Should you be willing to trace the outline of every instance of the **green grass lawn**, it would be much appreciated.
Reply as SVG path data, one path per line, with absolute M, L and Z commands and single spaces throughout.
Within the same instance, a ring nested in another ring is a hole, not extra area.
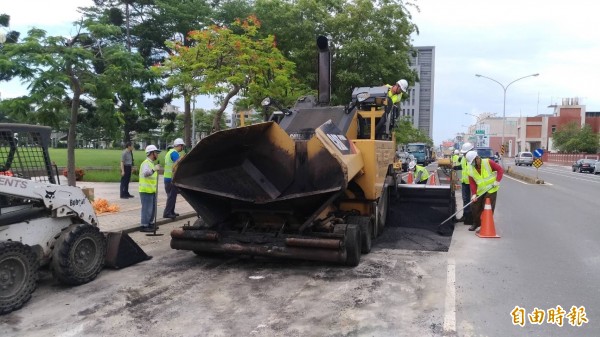
M 82 181 L 107 182 L 119 182 L 121 177 L 120 172 L 121 150 L 89 149 L 75 149 L 75 162 L 76 168 L 83 168 L 85 173 Z M 49 148 L 50 160 L 55 162 L 58 167 L 67 167 L 67 149 L 57 149 Z M 133 151 L 134 157 L 134 164 L 137 169 L 146 157 L 144 151 Z M 109 170 L 95 171 L 97 170 L 84 170 L 89 167 L 110 168 Z M 136 183 L 138 179 L 137 174 L 132 174 L 131 181 Z M 165 159 L 160 157 L 161 162 Z

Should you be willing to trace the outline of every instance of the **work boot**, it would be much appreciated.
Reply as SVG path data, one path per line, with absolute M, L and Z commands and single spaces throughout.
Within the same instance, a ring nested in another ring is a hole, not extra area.
M 480 225 L 472 224 L 469 228 L 468 230 L 471 231 L 475 231 L 478 227 L 479 229 Z
M 464 221 L 464 217 L 459 217 L 461 218 L 457 218 L 456 217 L 455 222 L 463 222 Z

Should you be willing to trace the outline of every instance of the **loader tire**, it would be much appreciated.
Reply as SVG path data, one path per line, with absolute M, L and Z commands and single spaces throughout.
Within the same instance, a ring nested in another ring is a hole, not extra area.
M 53 276 L 63 283 L 73 285 L 80 285 L 92 281 L 99 273 L 104 265 L 107 246 L 106 239 L 97 227 L 85 224 L 72 225 L 65 231 L 61 235 L 55 245 L 51 266 Z
M 0 315 L 9 313 L 22 307 L 31 297 L 37 286 L 39 275 L 38 269 L 39 265 L 36 255 L 30 247 L 19 242 L 6 241 L 8 242 L 0 242 Z
M 346 230 L 345 238 L 346 260 L 346 265 L 354 267 L 358 265 L 360 261 L 361 253 L 361 233 L 360 226 L 353 224 L 348 224 Z
M 355 224 L 359 226 L 361 230 L 361 254 L 367 254 L 371 251 L 372 247 L 373 230 L 374 228 L 373 222 L 370 217 L 362 216 L 350 216 L 346 219 L 348 224 Z

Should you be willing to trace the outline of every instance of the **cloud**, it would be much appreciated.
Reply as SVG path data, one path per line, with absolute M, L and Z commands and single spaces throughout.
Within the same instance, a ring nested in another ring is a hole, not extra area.
M 82 16 L 78 12 L 77 8 L 83 6 L 90 6 L 94 3 L 90 0 L 38 0 L 13 1 L 4 0 L 0 12 L 5 13 L 11 16 L 11 29 L 20 30 L 24 28 L 27 30 L 33 26 L 45 29 L 48 27 L 69 25 Z

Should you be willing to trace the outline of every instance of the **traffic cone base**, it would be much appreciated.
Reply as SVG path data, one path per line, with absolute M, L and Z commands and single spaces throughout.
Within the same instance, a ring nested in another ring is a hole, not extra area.
M 493 211 L 491 205 L 490 199 L 486 197 L 484 209 L 481 215 L 481 227 L 479 233 L 476 233 L 477 236 L 481 238 L 501 238 L 496 233 L 493 216 Z
M 412 184 L 414 183 L 413 178 L 413 176 L 412 171 L 409 171 L 408 174 L 407 182 L 408 184 Z

